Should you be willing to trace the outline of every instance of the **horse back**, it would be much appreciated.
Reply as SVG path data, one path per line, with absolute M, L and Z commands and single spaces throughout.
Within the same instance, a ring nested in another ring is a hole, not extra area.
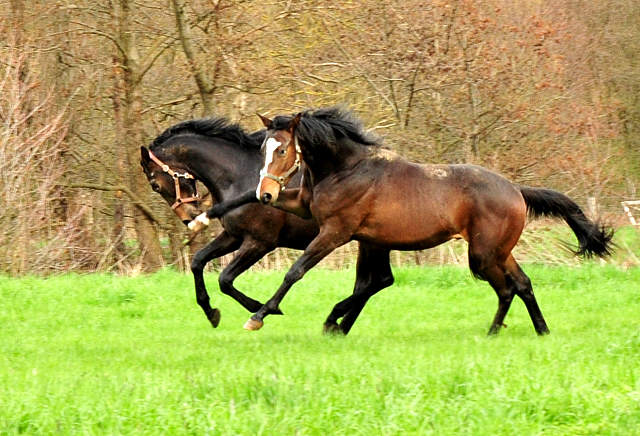
M 453 238 L 462 237 L 469 240 L 480 227 L 487 234 L 485 229 L 494 227 L 504 228 L 505 218 L 510 221 L 509 225 L 517 236 L 521 233 L 526 215 L 526 206 L 518 188 L 505 178 L 482 167 L 471 165 L 426 165 L 413 163 L 386 151 L 381 158 L 374 159 L 359 168 L 360 178 L 354 178 L 356 190 L 349 186 L 348 177 L 343 178 L 344 195 L 335 191 L 333 196 L 337 198 L 357 198 L 353 207 L 360 214 L 361 220 L 357 229 L 353 229 L 354 239 L 376 243 L 390 248 L 407 250 L 431 248 Z M 369 185 L 365 190 L 362 186 L 368 179 Z M 348 207 L 342 207 L 343 212 L 348 211 Z M 504 236 L 496 234 L 496 239 Z

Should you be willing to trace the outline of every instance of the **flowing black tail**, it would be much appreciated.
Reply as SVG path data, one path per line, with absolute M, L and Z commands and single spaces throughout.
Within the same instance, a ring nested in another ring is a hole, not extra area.
M 565 195 L 555 190 L 543 188 L 536 188 L 518 185 L 526 203 L 529 217 L 536 218 L 543 216 L 559 219 L 564 219 L 578 239 L 579 245 L 577 249 L 571 249 L 576 255 L 589 258 L 595 255 L 603 258 L 609 256 L 614 246 L 612 242 L 614 230 L 606 227 L 602 223 L 590 221 L 576 203 Z

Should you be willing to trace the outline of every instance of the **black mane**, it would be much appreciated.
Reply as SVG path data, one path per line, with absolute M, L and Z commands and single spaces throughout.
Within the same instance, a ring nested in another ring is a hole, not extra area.
M 358 144 L 366 146 L 382 146 L 381 139 L 377 136 L 365 130 L 362 121 L 355 116 L 352 111 L 340 106 L 331 107 L 304 111 L 297 128 L 297 136 L 301 137 L 311 146 L 327 146 L 339 147 L 343 139 L 347 138 Z M 291 116 L 279 116 L 274 118 L 271 128 L 277 130 L 287 129 L 289 123 L 296 115 Z
M 208 117 L 205 118 L 189 120 L 179 123 L 168 128 L 153 141 L 149 148 L 154 149 L 158 148 L 165 144 L 169 139 L 179 135 L 200 135 L 212 138 L 217 138 L 229 141 L 247 149 L 260 149 L 264 135 L 264 131 L 248 133 L 241 127 L 237 124 L 231 123 L 226 119 L 221 117 Z

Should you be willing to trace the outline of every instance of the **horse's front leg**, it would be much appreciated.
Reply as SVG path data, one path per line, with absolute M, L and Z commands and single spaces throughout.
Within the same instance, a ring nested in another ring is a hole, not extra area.
M 206 212 L 206 216 L 208 219 L 212 219 L 221 217 L 232 210 L 247 204 L 255 203 L 259 202 L 255 194 L 255 190 L 248 190 L 236 197 L 227 201 L 215 204 Z
M 188 224 L 189 229 L 193 231 L 200 231 L 208 226 L 211 219 L 219 218 L 232 210 L 247 204 L 259 202 L 255 195 L 255 190 L 250 190 L 230 200 L 214 204 L 210 209 L 198 216 Z
M 264 324 L 264 319 L 267 315 L 280 313 L 279 305 L 291 287 L 304 276 L 306 272 L 312 268 L 324 258 L 332 252 L 338 247 L 349 241 L 348 237 L 341 237 L 339 232 L 334 228 L 323 227 L 320 231 L 319 235 L 311 242 L 302 255 L 294 264 L 287 273 L 283 282 L 277 291 L 267 303 L 245 323 L 244 328 L 248 330 L 259 330 Z
M 209 261 L 235 251 L 242 242 L 230 235 L 225 230 L 211 242 L 196 253 L 191 264 L 191 268 L 194 278 L 197 302 L 203 310 L 208 319 L 214 328 L 218 326 L 220 319 L 220 312 L 218 308 L 213 309 L 210 305 L 210 299 L 205 284 L 203 274 L 204 268 Z
M 233 283 L 235 279 L 268 253 L 272 251 L 273 247 L 266 246 L 264 242 L 258 241 L 251 237 L 246 236 L 242 244 L 227 267 L 222 271 L 219 277 L 219 284 L 221 292 L 232 297 L 246 309 L 252 313 L 258 311 L 264 304 L 247 296 L 240 291 L 236 289 Z
M 309 194 L 308 190 L 298 188 L 293 189 L 288 189 L 281 191 L 276 201 L 270 204 L 270 205 L 279 209 L 296 215 L 304 219 L 308 219 L 312 218 L 309 203 Z

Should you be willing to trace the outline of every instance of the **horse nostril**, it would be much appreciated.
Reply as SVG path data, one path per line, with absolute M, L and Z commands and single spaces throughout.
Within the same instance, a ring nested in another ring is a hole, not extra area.
M 269 193 L 264 193 L 261 197 L 261 202 L 262 204 L 266 204 L 270 203 L 272 199 L 272 195 Z

